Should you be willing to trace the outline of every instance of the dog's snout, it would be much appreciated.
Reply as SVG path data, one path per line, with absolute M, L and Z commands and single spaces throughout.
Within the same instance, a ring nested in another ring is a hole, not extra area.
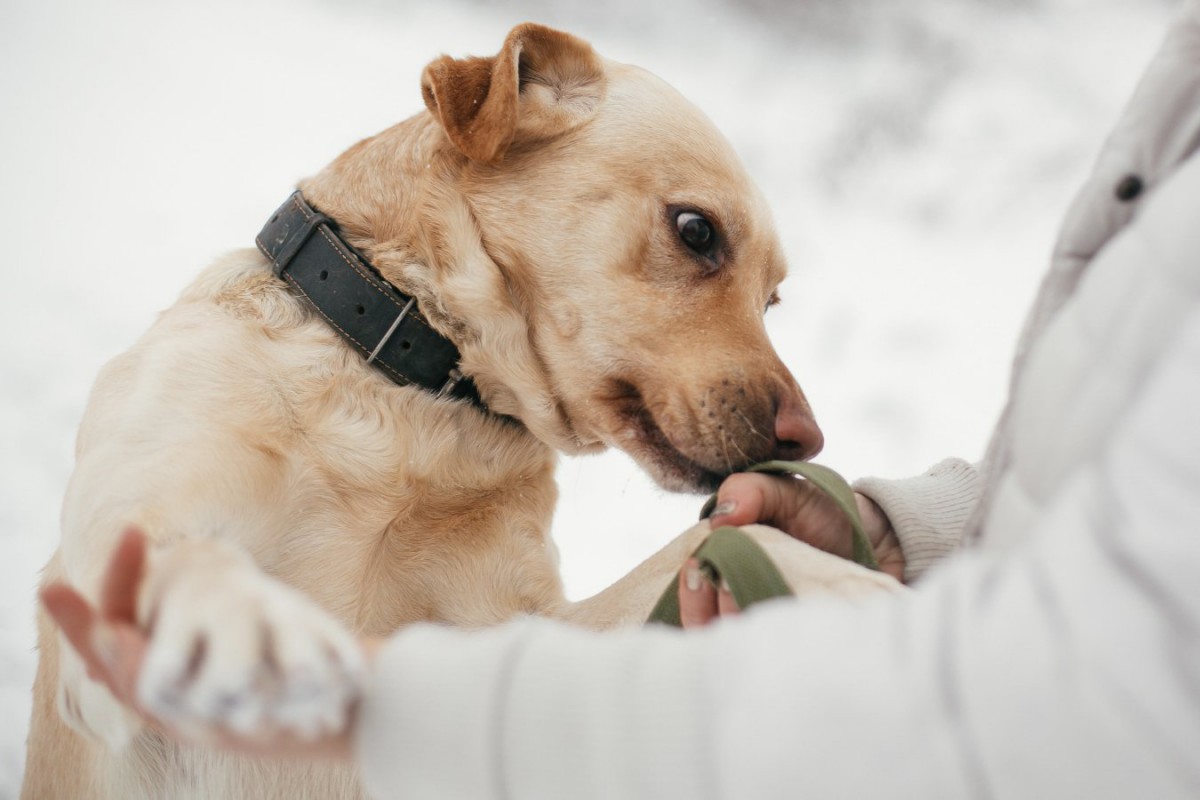
M 822 450 L 824 443 L 823 435 L 806 403 L 793 401 L 788 397 L 779 403 L 774 423 L 775 443 L 775 459 L 802 461 L 814 457 Z

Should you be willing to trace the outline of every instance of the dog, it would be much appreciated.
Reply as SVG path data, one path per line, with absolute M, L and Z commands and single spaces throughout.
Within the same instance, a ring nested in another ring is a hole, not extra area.
M 265 227 L 258 247 L 227 254 L 202 273 L 131 349 L 104 367 L 78 434 L 77 463 L 64 501 L 62 543 L 44 572 L 44 582 L 68 581 L 92 598 L 117 537 L 134 525 L 155 544 L 137 611 L 163 646 L 145 662 L 142 685 L 154 708 L 236 728 L 265 725 L 307 736 L 342 727 L 359 678 L 353 633 L 380 637 L 419 619 L 477 628 L 524 614 L 542 614 L 598 629 L 639 622 L 708 527 L 699 524 L 597 597 L 572 605 L 564 597 L 548 530 L 556 498 L 555 455 L 620 447 L 669 490 L 708 492 L 730 473 L 764 459 L 809 459 L 823 441 L 803 392 L 768 342 L 762 317 L 787 269 L 766 205 L 729 145 L 702 114 L 667 85 L 641 69 L 603 59 L 581 39 L 532 23 L 513 28 L 495 57 L 434 60 L 420 78 L 425 111 L 355 145 L 306 182 Z M 24 798 L 326 798 L 362 796 L 352 769 L 321 764 L 263 763 L 168 741 L 144 727 L 94 681 L 43 614 Z M 794 588 L 858 594 L 891 589 L 890 579 L 804 546 L 769 528 L 747 529 L 773 556 Z M 318 296 L 320 282 L 350 281 L 365 300 Z

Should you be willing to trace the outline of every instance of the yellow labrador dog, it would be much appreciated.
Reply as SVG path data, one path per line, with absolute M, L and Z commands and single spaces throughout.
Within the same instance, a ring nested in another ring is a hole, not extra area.
M 555 455 L 621 447 L 669 490 L 710 491 L 730 472 L 767 458 L 803 459 L 820 449 L 821 437 L 802 392 L 769 344 L 762 319 L 786 268 L 764 201 L 724 139 L 695 108 L 650 73 L 603 59 L 580 39 L 536 25 L 512 30 L 495 58 L 436 59 L 421 76 L 426 111 L 354 146 L 311 179 L 267 222 L 256 248 L 233 252 L 208 268 L 130 351 L 110 362 L 98 379 L 78 437 L 77 464 L 65 501 L 62 543 L 44 579 L 69 581 L 94 598 L 113 543 L 128 526 L 140 527 L 155 544 L 138 614 L 157 634 L 143 671 L 142 699 L 156 714 L 239 728 L 271 727 L 305 736 L 342 727 L 362 671 L 349 630 L 379 637 L 417 619 L 480 627 L 530 612 L 600 628 L 641 620 L 706 527 L 700 525 L 597 598 L 574 605 L 564 600 L 548 529 L 555 498 Z M 25 792 L 27 798 L 342 798 L 362 795 L 350 770 L 318 764 L 260 763 L 164 741 L 117 705 L 43 619 Z M 856 592 L 887 588 L 889 579 L 810 549 L 766 528 L 752 528 L 794 584 Z

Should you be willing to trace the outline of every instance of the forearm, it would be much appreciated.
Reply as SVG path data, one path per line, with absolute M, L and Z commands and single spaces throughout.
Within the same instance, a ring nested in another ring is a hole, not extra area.
M 621 798 L 706 796 L 705 775 L 696 768 L 709 760 L 705 730 L 710 727 L 700 640 L 663 628 L 646 640 L 642 629 L 599 635 L 541 619 L 529 619 L 478 633 L 423 626 L 394 637 L 380 653 L 358 730 L 359 755 L 366 784 L 375 797 L 437 798 L 454 797 L 574 797 Z
M 1109 609 L 1102 621 L 1085 604 L 1097 592 L 1125 597 L 1134 586 L 1073 585 L 1072 565 L 1053 552 L 1068 543 L 1059 542 L 1015 562 L 962 562 L 932 578 L 924 590 L 856 608 L 831 603 L 778 602 L 702 632 L 682 635 L 661 629 L 599 635 L 533 619 L 478 634 L 422 627 L 396 637 L 382 652 L 360 730 L 360 761 L 376 796 L 449 797 L 792 797 L 800 786 L 810 796 L 961 798 L 987 784 L 995 796 L 1176 796 L 1179 766 L 1170 759 L 1200 745 L 1190 720 L 1200 717 L 1161 652 L 1165 632 L 1154 616 Z M 1162 720 L 1144 716 L 1165 703 L 1175 712 L 1172 751 L 1160 750 Z M 1038 577 L 1057 560 L 1057 575 Z M 1129 651 L 1139 654 L 1128 677 Z M 1089 628 L 1074 612 L 1096 618 Z
M 871 546 L 880 570 L 900 581 L 904 581 L 907 573 L 905 556 L 896 533 L 886 515 L 872 499 L 861 493 L 855 492 L 854 497 L 858 513 L 868 540 Z

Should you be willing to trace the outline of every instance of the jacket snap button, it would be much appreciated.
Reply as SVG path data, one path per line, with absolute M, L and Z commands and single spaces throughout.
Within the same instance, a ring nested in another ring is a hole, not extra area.
M 1128 202 L 1138 197 L 1142 192 L 1144 188 L 1144 184 L 1141 178 L 1136 175 L 1128 175 L 1121 180 L 1116 186 L 1115 193 L 1117 199 L 1123 202 Z

